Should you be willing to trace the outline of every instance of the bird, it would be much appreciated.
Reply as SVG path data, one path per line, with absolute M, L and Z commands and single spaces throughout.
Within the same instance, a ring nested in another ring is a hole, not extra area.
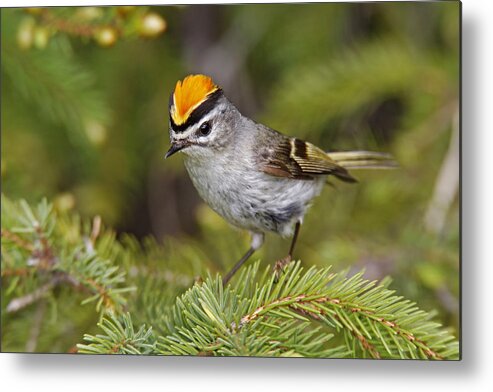
M 177 82 L 169 100 L 169 133 L 171 146 L 165 155 L 166 159 L 179 152 L 184 155 L 184 163 L 189 176 L 200 197 L 217 213 L 233 226 L 247 231 L 251 234 L 250 248 L 222 279 L 225 286 L 235 273 L 264 243 L 265 233 L 272 232 L 284 237 L 293 237 L 287 255 L 276 263 L 280 268 L 291 261 L 303 219 L 313 201 L 321 192 L 329 176 L 348 183 L 358 182 L 349 169 L 378 169 L 395 167 L 396 163 L 389 153 L 358 151 L 327 152 L 313 144 L 295 137 L 290 137 L 253 120 L 241 113 L 209 75 L 192 74 Z

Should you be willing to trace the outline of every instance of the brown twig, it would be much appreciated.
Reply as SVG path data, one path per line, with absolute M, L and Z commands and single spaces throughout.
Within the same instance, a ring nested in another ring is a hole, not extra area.
M 32 253 L 32 257 L 36 260 L 40 260 L 35 264 L 44 269 L 49 269 L 55 264 L 57 260 L 51 247 L 40 226 L 36 227 L 36 233 L 39 239 L 41 245 L 41 249 L 34 249 Z
M 411 343 L 416 346 L 416 343 L 424 347 L 423 351 L 429 358 L 440 359 L 444 358 L 429 347 L 425 341 L 417 338 L 412 334 L 405 331 L 396 323 L 388 320 L 382 317 L 375 317 L 374 312 L 349 305 L 336 298 L 322 297 L 306 300 L 307 295 L 302 294 L 294 297 L 290 296 L 275 300 L 270 303 L 259 307 L 249 314 L 241 318 L 239 328 L 263 315 L 264 311 L 284 305 L 316 320 L 320 320 L 320 314 L 324 313 L 319 309 L 310 312 L 310 303 L 326 303 L 354 313 L 358 312 L 373 321 L 392 329 L 397 334 Z M 363 348 L 370 352 L 376 358 L 381 358 L 380 353 L 362 334 L 351 331 L 361 344 Z M 305 305 L 303 309 L 295 306 L 297 304 Z M 338 318 L 337 315 L 329 315 L 332 317 Z
M 13 313 L 18 311 L 35 302 L 40 299 L 48 292 L 53 288 L 64 282 L 69 283 L 77 287 L 81 286 L 73 277 L 68 274 L 64 272 L 55 272 L 50 281 L 35 290 L 31 293 L 11 300 L 7 306 L 6 311 L 9 313 Z
M 108 26 L 108 24 L 101 25 L 95 24 L 74 23 L 73 21 L 69 21 L 65 19 L 57 18 L 51 11 L 47 9 L 43 9 L 41 15 L 43 22 L 59 31 L 61 31 L 73 35 L 83 37 L 91 37 L 100 29 Z M 113 23 L 109 25 L 120 35 L 121 33 L 121 29 Z
M 29 273 L 33 271 L 33 269 L 27 268 L 13 268 L 11 269 L 5 268 L 1 270 L 1 275 L 2 277 L 19 276 L 25 276 L 29 275 Z
M 7 229 L 2 228 L 1 231 L 1 236 L 12 242 L 13 242 L 19 246 L 19 247 L 29 251 L 32 252 L 34 251 L 34 245 L 12 232 Z
M 86 282 L 92 289 L 99 293 L 99 294 L 103 299 L 104 306 L 109 309 L 114 309 L 115 305 L 113 301 L 104 286 L 98 284 L 95 280 L 91 279 L 87 279 Z
M 95 245 L 95 243 L 100 233 L 101 229 L 102 220 L 100 216 L 98 215 L 94 217 L 93 221 L 92 228 L 90 236 L 90 239 L 93 245 Z
M 56 18 L 48 9 L 43 9 L 41 15 L 42 19 L 44 23 L 53 27 L 57 30 L 65 32 L 69 34 L 81 36 L 91 37 L 95 31 L 95 27 L 91 25 L 87 24 L 75 24 L 63 19 Z
M 435 234 L 440 234 L 445 226 L 447 214 L 459 190 L 459 171 L 460 139 L 459 114 L 457 110 L 455 115 L 455 119 L 453 123 L 453 127 L 448 149 L 441 166 L 440 171 L 437 177 L 432 197 L 428 205 L 424 219 L 425 227 L 431 232 Z
M 16 298 L 10 301 L 6 309 L 7 313 L 14 313 L 35 302 L 41 298 L 57 284 L 58 284 L 57 280 L 53 279 L 51 281 L 40 287 L 31 293 L 18 298 Z
M 46 301 L 41 301 L 38 305 L 30 331 L 30 335 L 25 347 L 25 352 L 34 352 L 36 348 L 45 312 L 46 308 Z
M 363 335 L 359 334 L 358 335 L 355 331 L 351 331 L 351 332 L 356 338 L 360 343 L 363 349 L 367 351 L 376 359 L 381 359 L 381 356 L 378 350 L 370 343 L 368 341 Z

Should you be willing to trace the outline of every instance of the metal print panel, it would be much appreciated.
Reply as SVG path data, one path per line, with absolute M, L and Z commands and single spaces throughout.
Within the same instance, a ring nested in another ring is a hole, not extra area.
M 2 125 L 1 179 L 1 352 L 163 355 L 460 360 L 460 188 L 460 2 L 346 3 L 22 8 L 2 9 L 1 76 Z

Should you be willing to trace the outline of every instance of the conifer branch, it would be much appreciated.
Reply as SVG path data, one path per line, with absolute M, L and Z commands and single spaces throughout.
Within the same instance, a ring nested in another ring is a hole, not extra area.
M 199 280 L 180 296 L 178 286 L 170 291 L 163 290 L 162 281 L 166 281 L 166 287 L 177 283 L 144 267 L 132 271 L 140 289 L 139 296 L 146 309 L 140 309 L 134 301 L 132 309 L 127 306 L 126 294 L 134 288 L 129 286 L 122 265 L 132 270 L 132 260 L 146 258 L 136 248 L 136 244 L 128 239 L 123 244 L 117 241 L 113 233 L 102 229 L 100 218 L 95 218 L 91 224 L 81 224 L 77 217 L 60 215 L 44 200 L 34 209 L 23 201 L 14 203 L 2 195 L 2 275 L 10 285 L 6 313 L 18 312 L 52 293 L 55 287 L 65 287 L 84 294 L 83 303 L 95 301 L 97 310 L 102 312 L 104 317 L 99 325 L 104 334 L 83 336 L 87 344 L 78 345 L 79 352 L 171 355 L 258 356 L 351 357 L 445 359 L 458 359 L 458 343 L 450 333 L 431 320 L 432 315 L 421 310 L 412 302 L 396 295 L 383 284 L 363 279 L 362 272 L 349 277 L 326 268 L 311 267 L 305 271 L 300 262 L 291 262 L 281 271 L 272 271 L 269 267 L 260 274 L 258 262 L 247 268 L 230 284 L 224 287 L 220 276 Z M 156 329 L 137 322 L 135 329 L 131 314 L 120 315 L 126 309 L 133 313 L 152 317 L 142 319 Z M 158 255 L 155 248 L 150 248 L 151 257 Z M 122 266 L 114 265 L 121 258 Z M 161 295 L 154 294 L 159 286 Z M 71 233 L 70 241 L 65 235 Z
M 76 22 L 59 17 L 48 9 L 44 8 L 40 10 L 40 14 L 42 22 L 48 26 L 58 31 L 70 34 L 71 35 L 85 37 L 91 37 L 97 30 L 100 26 L 96 24 L 84 23 L 80 21 Z
M 90 295 L 82 303 L 96 301 L 96 310 L 113 311 L 122 310 L 125 303 L 124 294 L 135 289 L 123 286 L 125 274 L 116 266 L 112 266 L 112 261 L 104 258 L 99 254 L 95 241 L 100 235 L 101 223 L 99 218 L 95 218 L 92 228 L 86 234 L 82 232 L 78 220 L 72 220 L 59 216 L 47 202 L 43 201 L 36 209 L 32 209 L 24 200 L 14 204 L 2 194 L 2 225 L 7 226 L 2 228 L 2 255 L 4 259 L 2 266 L 2 277 L 9 278 L 20 277 L 30 282 L 31 286 L 20 286 L 18 290 L 13 290 L 13 294 L 19 294 L 11 299 L 6 308 L 7 312 L 16 312 L 46 296 L 56 287 L 62 285 L 84 291 Z M 68 227 L 79 235 L 73 243 L 66 243 L 65 231 Z M 106 246 L 114 244 L 114 239 L 110 242 L 107 234 L 105 240 Z
M 152 353 L 163 355 L 241 355 L 274 356 L 345 357 L 452 359 L 458 356 L 458 345 L 452 336 L 436 324 L 429 322 L 430 315 L 418 309 L 413 303 L 396 296 L 383 286 L 363 279 L 360 274 L 348 278 L 338 274 L 330 274 L 328 269 L 311 268 L 304 273 L 299 262 L 287 266 L 280 280 L 276 283 L 276 275 L 266 270 L 260 278 L 257 273 L 258 263 L 246 270 L 235 285 L 223 288 L 220 277 L 206 279 L 203 283 L 195 285 L 179 298 L 168 316 L 168 333 L 157 337 L 157 342 Z M 118 342 L 106 335 L 107 342 L 95 341 L 93 337 L 85 336 L 92 343 L 90 351 L 83 345 L 80 352 L 102 352 Z
M 36 301 L 40 299 L 56 285 L 56 281 L 53 280 L 40 287 L 33 292 L 27 295 L 11 300 L 7 306 L 6 311 L 10 313 L 16 312 Z
M 78 351 L 82 353 L 95 354 L 149 354 L 153 353 L 155 344 L 152 333 L 152 328 L 147 328 L 143 326 L 137 331 L 135 331 L 129 314 L 125 314 L 120 318 L 113 317 L 110 319 L 105 318 L 97 325 L 107 334 L 93 336 L 85 334 L 84 339 L 90 343 L 89 345 L 81 344 L 77 345 Z
M 6 229 L 2 228 L 1 231 L 1 237 L 3 237 L 7 240 L 13 242 L 18 246 L 28 251 L 33 252 L 34 248 L 32 244 Z

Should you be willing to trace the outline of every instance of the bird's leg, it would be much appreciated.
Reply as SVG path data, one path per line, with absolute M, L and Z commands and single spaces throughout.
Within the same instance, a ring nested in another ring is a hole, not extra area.
M 295 226 L 295 229 L 289 252 L 287 257 L 289 258 L 289 261 L 291 261 L 292 256 L 294 252 L 294 250 L 297 240 L 299 232 L 301 226 L 301 222 L 299 221 L 298 220 Z
M 243 264 L 250 258 L 253 253 L 261 247 L 264 241 L 264 233 L 252 233 L 251 245 L 249 249 L 234 266 L 223 278 L 223 286 L 227 284 L 232 277 Z
M 279 276 L 280 273 L 287 264 L 292 261 L 292 258 L 297 240 L 299 232 L 301 226 L 301 222 L 297 221 L 294 232 L 293 239 L 292 239 L 288 255 L 282 259 L 278 260 L 275 264 L 274 267 L 274 271 L 276 275 L 276 281 L 278 280 Z
M 249 249 L 243 256 L 234 266 L 223 278 L 223 286 L 227 284 L 228 282 L 237 271 L 242 265 L 242 264 L 248 260 L 255 251 L 255 249 L 251 247 Z

